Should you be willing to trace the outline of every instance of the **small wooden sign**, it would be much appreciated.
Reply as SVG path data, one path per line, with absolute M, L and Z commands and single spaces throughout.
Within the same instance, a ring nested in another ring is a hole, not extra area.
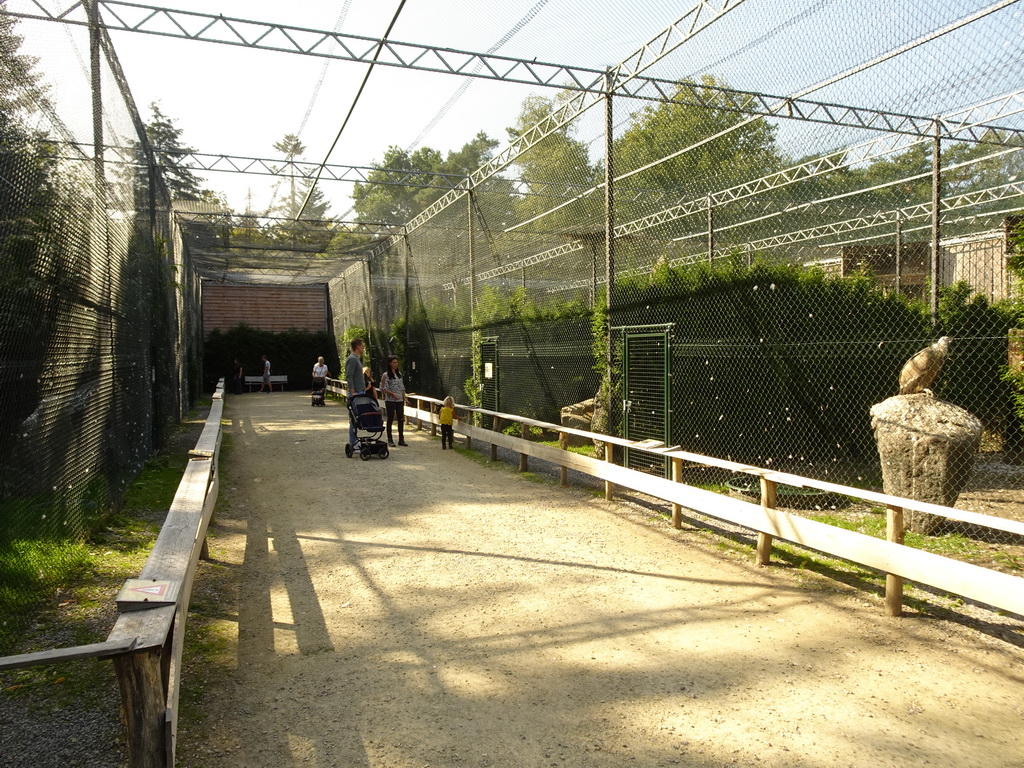
M 116 599 L 120 611 L 125 612 L 163 605 L 174 604 L 177 599 L 180 587 L 180 581 L 147 579 L 129 579 L 124 584 Z

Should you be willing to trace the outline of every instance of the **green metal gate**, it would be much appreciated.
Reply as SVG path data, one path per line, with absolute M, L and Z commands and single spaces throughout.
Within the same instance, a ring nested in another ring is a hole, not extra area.
M 671 436 L 670 411 L 670 343 L 668 330 L 646 331 L 624 329 L 623 366 L 623 436 L 633 441 L 656 440 L 668 444 Z M 627 448 L 625 452 L 625 466 L 666 477 L 670 474 L 668 459 L 640 451 L 631 451 Z

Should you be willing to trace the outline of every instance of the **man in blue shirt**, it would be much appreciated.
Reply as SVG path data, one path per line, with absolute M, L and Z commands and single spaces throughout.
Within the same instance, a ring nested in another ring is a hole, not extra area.
M 363 370 L 362 355 L 365 347 L 364 340 L 356 338 L 351 341 L 351 353 L 345 361 L 345 377 L 349 399 L 357 394 L 365 393 L 365 381 Z M 356 434 L 357 430 L 356 420 L 350 411 L 349 442 L 352 447 L 353 452 L 359 452 L 360 448 Z

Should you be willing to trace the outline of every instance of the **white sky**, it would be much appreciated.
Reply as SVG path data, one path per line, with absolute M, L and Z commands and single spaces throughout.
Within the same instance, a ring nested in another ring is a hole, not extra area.
M 184 140 L 201 151 L 260 157 L 276 156 L 271 146 L 286 133 L 298 131 L 324 67 L 325 59 L 120 32 L 112 38 L 140 109 L 156 99 L 184 131 Z M 388 145 L 409 146 L 459 86 L 463 78 L 377 66 L 330 161 L 362 166 L 381 158 Z M 581 27 L 576 16 L 587 5 L 593 15 L 595 3 L 575 0 L 549 0 L 541 11 L 500 53 L 591 66 L 617 63 L 607 55 L 627 55 L 673 20 L 675 2 L 646 3 L 651 18 L 609 40 L 609 31 L 598 28 L 585 44 L 565 37 L 567 30 Z M 390 39 L 480 52 L 490 49 L 538 0 L 455 3 L 408 0 Z M 513 125 L 524 97 L 534 89 L 511 84 L 477 81 L 421 143 L 444 152 L 459 148 L 481 130 L 505 144 L 507 126 Z M 366 71 L 365 65 L 331 60 L 314 106 L 301 137 L 307 148 L 305 160 L 322 161 L 336 134 Z M 174 8 L 328 30 L 334 29 L 344 3 L 317 0 L 287 4 L 276 2 L 219 2 L 214 10 L 209 2 L 174 0 Z M 352 0 L 341 32 L 380 38 L 399 4 L 388 0 Z M 209 174 L 208 186 L 228 193 L 231 205 L 243 209 L 247 188 L 252 187 L 255 208 L 265 204 L 269 182 L 264 178 L 238 178 L 228 174 Z M 335 202 L 331 210 L 336 216 L 347 211 L 349 185 L 324 180 L 322 188 Z M 595 4 L 604 14 L 611 6 Z

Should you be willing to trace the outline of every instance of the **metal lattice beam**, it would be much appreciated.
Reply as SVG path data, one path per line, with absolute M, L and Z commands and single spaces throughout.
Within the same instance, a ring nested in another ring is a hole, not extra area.
M 302 220 L 296 224 L 292 218 L 228 212 L 193 212 L 175 211 L 175 219 L 182 224 L 203 224 L 234 229 L 264 229 L 258 222 L 267 222 L 277 225 L 278 228 L 288 230 L 287 226 L 281 227 L 280 224 L 289 224 L 298 232 L 308 232 L 311 226 L 332 234 L 347 234 L 380 237 L 389 236 L 402 229 L 402 225 L 389 224 L 382 222 L 338 221 L 329 219 Z
M 487 163 L 474 171 L 460 187 L 444 195 L 407 224 L 407 232 L 413 231 L 475 187 L 509 165 L 530 148 L 603 100 L 608 92 L 605 82 L 618 83 L 635 78 L 645 69 L 673 51 L 735 7 L 742 1 L 720 0 L 720 5 L 714 8 L 703 0 L 698 0 L 697 4 L 686 14 L 615 68 L 612 76 L 602 73 L 602 90 L 595 93 L 579 92 L 569 98 L 548 116 L 525 131 Z M 400 241 L 393 237 L 371 254 L 376 257 Z M 689 26 L 682 32 L 684 22 Z
M 931 216 L 931 202 L 926 202 L 897 209 L 885 210 L 763 239 L 746 244 L 751 250 L 766 250 L 786 245 L 828 237 L 885 225 L 891 228 L 899 217 L 905 221 Z M 1024 196 L 1024 180 L 1018 180 L 1009 183 L 945 198 L 942 203 L 943 213 L 1013 198 Z M 477 274 L 475 280 L 483 281 L 518 271 L 526 267 L 544 263 L 581 250 L 586 246 L 582 243 L 576 242 L 555 247 Z M 706 259 L 706 256 L 685 256 L 672 260 L 669 265 L 676 266 Z M 468 277 L 450 282 L 443 286 L 447 291 L 470 281 Z M 639 230 L 634 229 L 631 222 L 622 228 L 630 227 L 629 234 L 636 234 Z M 650 229 L 659 224 L 653 221 L 645 228 Z M 616 236 L 624 234 L 617 226 Z M 637 272 L 633 271 L 620 273 L 624 276 Z M 783 212 L 773 212 L 768 216 L 776 216 Z M 752 222 L 743 222 L 733 226 L 742 226 Z
M 905 221 L 932 216 L 932 207 L 930 201 L 900 208 L 876 212 L 866 215 L 775 236 L 751 242 L 747 246 L 755 250 L 770 249 L 799 242 L 803 242 L 884 225 L 892 227 L 899 218 Z M 1007 199 L 1024 196 L 1024 179 L 981 190 L 959 194 L 942 200 L 941 209 L 944 213 Z
M 743 0 L 701 0 L 688 12 L 612 70 L 613 94 L 635 99 L 758 115 L 918 136 L 935 136 L 936 120 L 930 116 L 913 115 L 791 97 L 736 90 L 692 82 L 643 77 L 640 73 Z M 381 40 L 335 32 L 111 0 L 97 0 L 106 30 L 141 33 L 370 64 Z M 604 70 L 386 40 L 374 64 L 559 89 L 603 96 L 607 90 Z M 1000 144 L 1024 134 L 1024 130 L 990 125 L 968 125 L 950 121 L 939 121 L 939 138 Z M 37 0 L 30 0 L 39 13 L 0 11 L 6 15 L 86 25 L 80 0 L 60 12 L 51 12 Z

